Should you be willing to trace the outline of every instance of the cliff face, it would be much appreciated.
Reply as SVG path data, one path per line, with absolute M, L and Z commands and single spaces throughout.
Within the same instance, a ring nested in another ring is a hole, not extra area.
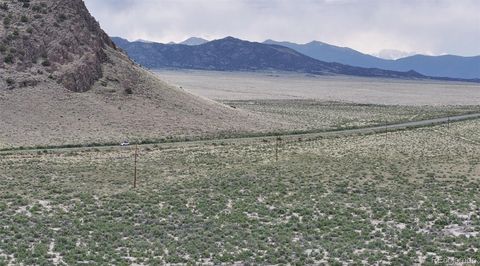
M 0 29 L 0 66 L 4 80 L 0 81 L 0 87 L 14 88 L 34 85 L 45 80 L 49 81 L 54 80 L 71 91 L 82 92 L 89 90 L 94 83 L 103 76 L 101 64 L 107 61 L 106 48 L 110 47 L 115 49 L 115 46 L 96 21 L 89 13 L 82 0 L 13 0 L 11 1 L 3 1 L 0 5 L 1 22 Z

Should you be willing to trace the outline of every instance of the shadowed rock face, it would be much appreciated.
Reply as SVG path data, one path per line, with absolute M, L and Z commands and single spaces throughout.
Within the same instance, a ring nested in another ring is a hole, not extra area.
M 89 13 L 82 0 L 23 0 L 22 2 L 12 1 L 4 2 L 0 9 L 2 16 L 7 18 L 8 23 L 3 23 L 0 30 L 0 41 L 3 47 L 1 55 L 1 66 L 8 76 L 12 76 L 11 80 L 17 79 L 17 84 L 29 84 L 22 80 L 18 80 L 18 74 L 23 72 L 37 81 L 42 80 L 42 76 L 54 79 L 71 91 L 82 92 L 89 90 L 96 80 L 102 77 L 102 69 L 101 64 L 108 60 L 104 50 L 108 46 L 115 48 L 115 46 Z

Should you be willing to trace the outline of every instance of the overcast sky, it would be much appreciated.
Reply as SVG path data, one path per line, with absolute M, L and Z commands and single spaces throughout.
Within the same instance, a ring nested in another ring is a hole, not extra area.
M 90 11 L 109 35 L 123 37 L 131 40 L 142 39 L 160 42 L 181 41 L 193 35 L 211 40 L 231 36 L 253 41 L 263 41 L 267 39 L 305 43 L 314 39 L 336 45 L 350 47 L 366 53 L 374 53 L 384 49 L 394 49 L 409 52 L 432 54 L 480 55 L 480 0 L 254 0 L 84 0 Z

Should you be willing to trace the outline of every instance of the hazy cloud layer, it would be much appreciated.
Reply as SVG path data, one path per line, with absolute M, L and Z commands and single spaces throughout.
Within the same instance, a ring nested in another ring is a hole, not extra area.
M 341 46 L 347 46 L 368 53 L 373 53 L 385 49 L 393 49 L 433 54 L 480 55 L 480 1 L 476 0 L 315 0 L 85 0 L 87 6 L 109 35 L 124 37 L 131 40 L 143 39 L 161 42 L 180 41 L 192 36 L 214 39 L 232 36 L 255 41 L 263 41 L 267 39 L 284 40 L 302 43 L 317 40 Z

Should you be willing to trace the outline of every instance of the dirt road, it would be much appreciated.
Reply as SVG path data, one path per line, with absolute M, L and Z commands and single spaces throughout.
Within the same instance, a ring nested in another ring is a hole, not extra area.
M 150 147 L 154 146 L 158 147 L 167 148 L 182 146 L 197 146 L 202 144 L 225 143 L 242 143 L 264 141 L 272 141 L 279 137 L 283 140 L 303 138 L 301 139 L 312 139 L 322 137 L 328 137 L 343 136 L 361 134 L 369 134 L 406 129 L 453 123 L 455 122 L 480 118 L 480 113 L 469 114 L 439 118 L 424 120 L 374 126 L 361 128 L 349 129 L 343 129 L 328 131 L 310 133 L 288 134 L 290 133 L 283 134 L 267 135 L 251 137 L 240 137 L 217 139 L 183 141 L 167 142 L 163 142 L 144 144 L 139 144 L 138 147 Z M 0 155 L 3 154 L 28 153 L 43 151 L 47 150 L 53 152 L 66 152 L 79 151 L 93 149 L 103 150 L 112 149 L 133 149 L 134 145 L 123 147 L 119 145 L 101 145 L 99 146 L 61 147 L 30 148 L 18 150 L 4 150 L 0 151 Z

